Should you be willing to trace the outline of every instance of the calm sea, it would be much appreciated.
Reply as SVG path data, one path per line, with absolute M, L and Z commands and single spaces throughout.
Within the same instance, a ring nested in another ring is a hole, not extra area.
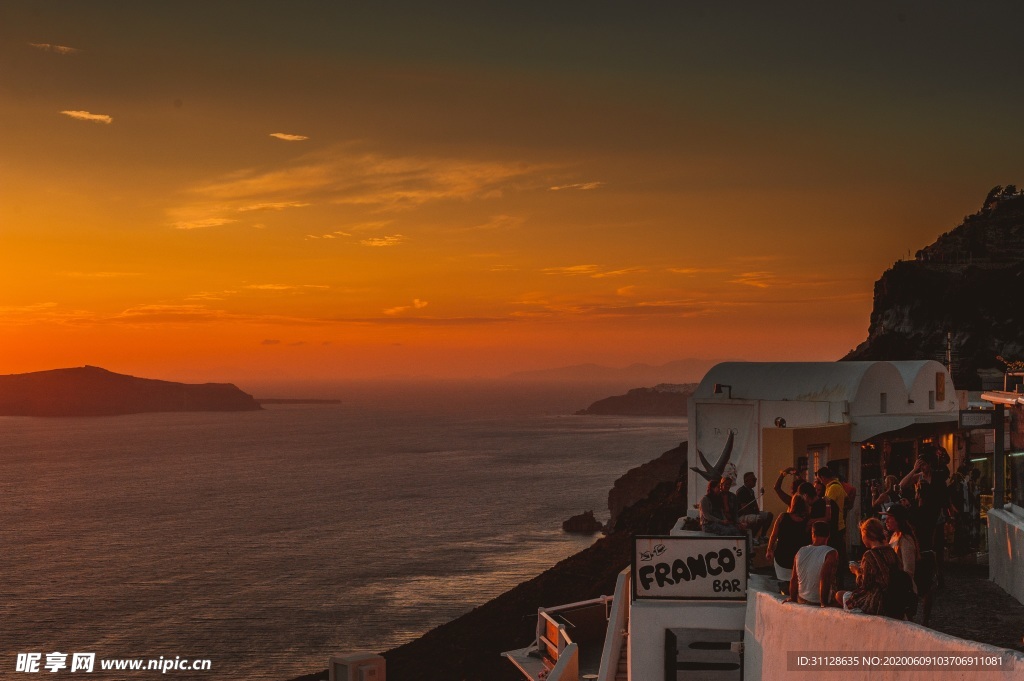
M 167 673 L 164 678 L 268 679 L 276 681 L 325 668 L 329 656 L 357 650 L 381 651 L 410 640 L 535 575 L 594 541 L 561 533 L 560 522 L 570 515 L 589 508 L 605 519 L 607 491 L 617 476 L 673 447 L 686 438 L 686 420 L 566 416 L 606 392 L 449 385 L 443 390 L 422 386 L 384 386 L 345 395 L 342 405 L 277 405 L 252 413 L 154 414 L 92 419 L 0 418 L 0 678 L 13 677 L 18 653 L 93 652 L 99 658 L 210 658 L 211 673 Z M 99 673 L 96 678 L 141 678 L 155 672 Z

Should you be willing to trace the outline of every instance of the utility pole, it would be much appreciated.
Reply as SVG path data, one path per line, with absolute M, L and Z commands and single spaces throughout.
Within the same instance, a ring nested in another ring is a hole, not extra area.
M 994 405 L 995 412 L 993 422 L 995 428 L 993 460 L 993 508 L 997 510 L 1003 510 L 1005 503 L 1005 491 L 1004 487 L 1005 473 L 1005 460 L 1006 456 L 1004 430 L 1004 405 L 998 403 Z

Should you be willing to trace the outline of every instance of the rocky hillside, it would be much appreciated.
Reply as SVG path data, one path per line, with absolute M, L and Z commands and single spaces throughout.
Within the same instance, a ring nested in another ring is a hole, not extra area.
M 629 390 L 626 394 L 609 397 L 596 401 L 586 409 L 578 411 L 578 415 L 656 416 L 687 416 L 687 402 L 699 384 L 670 384 L 662 383 L 650 388 L 637 388 Z
M 665 452 L 658 458 L 631 469 L 615 481 L 613 487 L 608 494 L 609 520 L 607 526 L 607 532 L 615 532 L 617 519 L 624 510 L 647 497 L 654 488 L 663 483 L 672 483 L 685 478 L 687 455 L 687 445 L 684 441 L 677 447 Z
M 960 389 L 981 389 L 980 369 L 1004 369 L 999 357 L 1012 361 L 1024 359 L 1024 273 L 1024 193 L 1011 186 L 993 188 L 978 212 L 965 218 L 960 225 L 916 253 L 915 260 L 898 262 L 876 282 L 868 338 L 843 360 L 883 360 L 936 359 L 944 361 L 948 336 L 953 354 L 953 380 Z
M 188 384 L 140 378 L 111 372 L 97 367 L 82 367 L 0 376 L 0 416 L 103 416 L 152 412 L 191 411 L 242 411 L 259 410 L 260 406 L 252 397 L 231 384 Z

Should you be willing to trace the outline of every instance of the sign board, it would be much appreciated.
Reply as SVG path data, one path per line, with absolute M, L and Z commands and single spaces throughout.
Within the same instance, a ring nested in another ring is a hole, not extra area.
M 636 536 L 634 540 L 631 581 L 634 600 L 655 599 L 745 600 L 747 596 L 747 557 L 746 536 Z
M 959 410 L 959 427 L 964 430 L 975 429 L 995 429 L 996 410 Z

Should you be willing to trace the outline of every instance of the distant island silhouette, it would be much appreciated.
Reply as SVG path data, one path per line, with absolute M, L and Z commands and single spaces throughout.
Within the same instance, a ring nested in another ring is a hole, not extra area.
M 142 378 L 112 372 L 98 367 L 85 366 L 20 374 L 0 375 L 0 416 L 36 416 L 55 417 L 78 416 L 104 416 L 156 412 L 249 411 L 262 409 L 255 399 L 232 384 L 224 383 L 189 384 Z

